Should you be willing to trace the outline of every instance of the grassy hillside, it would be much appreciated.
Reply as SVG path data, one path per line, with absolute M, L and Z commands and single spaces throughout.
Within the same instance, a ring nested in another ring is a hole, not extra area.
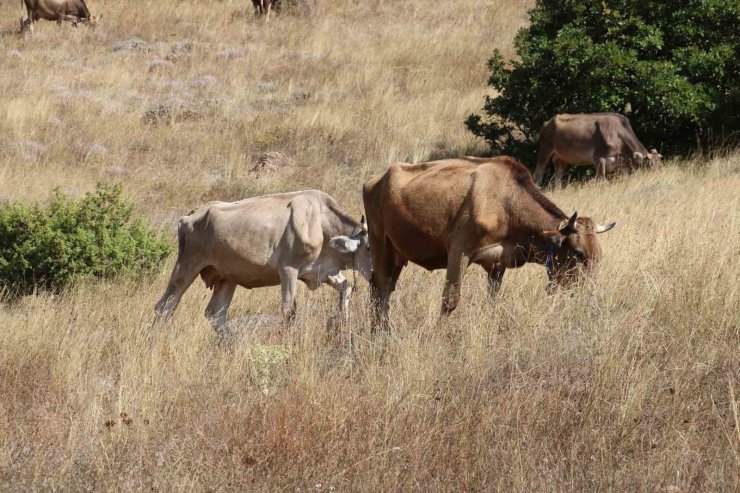
M 280 332 L 277 320 L 279 289 L 238 290 L 230 313 L 239 332 L 230 345 L 220 345 L 203 315 L 209 292 L 196 281 L 169 325 L 153 325 L 152 308 L 165 286 L 171 263 L 151 282 L 119 281 L 85 285 L 61 296 L 37 295 L 0 309 L 0 490 L 186 490 L 393 491 L 397 490 L 730 491 L 740 488 L 737 472 L 740 462 L 740 154 L 707 163 L 670 163 L 660 172 L 643 172 L 605 184 L 589 183 L 547 194 L 562 208 L 618 225 L 602 237 L 605 258 L 597 281 L 577 291 L 546 296 L 544 268 L 531 266 L 508 272 L 496 306 L 487 301 L 482 271 L 470 269 L 460 309 L 444 324 L 437 323 L 444 274 L 412 267 L 404 271 L 392 304 L 393 335 L 371 338 L 367 320 L 368 288 L 362 281 L 347 326 L 332 324 L 335 292 L 300 289 L 298 322 L 290 332 Z M 204 201 L 316 186 L 334 195 L 360 217 L 360 183 L 395 160 L 416 161 L 483 150 L 460 123 L 481 105 L 486 89 L 486 59 L 494 45 L 507 49 L 529 2 L 479 1 L 404 2 L 350 1 L 321 2 L 310 16 L 279 15 L 267 26 L 253 18 L 247 0 L 153 2 L 144 10 L 121 0 L 89 0 L 92 13 L 105 15 L 97 30 L 41 23 L 33 37 L 17 38 L 12 14 L 0 30 L 0 200 L 40 200 L 55 186 L 80 194 L 100 180 L 121 180 L 142 214 L 170 228 L 176 217 Z M 261 153 L 279 150 L 294 161 L 288 168 L 266 173 L 249 171 Z

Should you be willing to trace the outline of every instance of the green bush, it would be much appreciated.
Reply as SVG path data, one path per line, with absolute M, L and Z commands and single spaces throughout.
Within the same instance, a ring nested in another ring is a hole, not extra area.
M 154 231 L 140 219 L 132 219 L 132 206 L 121 198 L 121 185 L 98 185 L 97 190 L 77 200 L 56 190 L 47 204 L 27 206 L 19 203 L 9 203 L 0 207 L 0 289 L 13 296 L 29 294 L 37 290 L 56 291 L 81 280 L 147 272 L 169 255 L 172 247 L 161 232 Z
M 515 46 L 519 58 L 507 63 L 498 50 L 489 61 L 490 75 L 489 83 L 499 94 L 486 99 L 482 115 L 471 115 L 465 122 L 473 133 L 486 139 L 495 151 L 512 155 L 533 164 L 539 130 L 544 122 L 558 113 L 620 112 L 628 116 L 637 135 L 648 148 L 656 147 L 664 154 L 685 154 L 700 148 L 737 144 L 740 126 L 740 38 L 738 34 L 739 2 L 734 0 L 538 0 L 529 14 L 531 24 L 516 35 Z

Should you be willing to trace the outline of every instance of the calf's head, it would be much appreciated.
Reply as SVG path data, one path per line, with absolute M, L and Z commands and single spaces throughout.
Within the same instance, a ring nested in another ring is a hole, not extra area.
M 352 234 L 333 237 L 330 240 L 330 246 L 336 251 L 347 254 L 351 254 L 351 268 L 359 272 L 369 283 L 372 275 L 372 262 L 369 249 L 368 232 L 367 224 L 363 216 Z
M 546 265 L 550 279 L 561 286 L 566 286 L 572 283 L 584 272 L 590 272 L 595 268 L 602 256 L 602 251 L 597 235 L 608 231 L 614 227 L 616 223 L 604 224 L 596 224 L 589 217 L 578 217 L 576 212 L 569 219 L 562 221 L 556 231 L 544 231 L 543 234 L 549 243 L 546 255 Z

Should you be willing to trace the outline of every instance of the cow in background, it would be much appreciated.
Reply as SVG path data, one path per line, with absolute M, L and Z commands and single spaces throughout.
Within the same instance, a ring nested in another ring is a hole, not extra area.
M 660 168 L 662 156 L 654 149 L 648 152 L 635 134 L 627 117 L 616 113 L 596 113 L 592 114 L 559 114 L 547 121 L 540 131 L 537 163 L 533 179 L 540 187 L 547 166 L 551 161 L 555 168 L 553 182 L 557 185 L 561 184 L 563 175 L 568 166 L 595 166 L 597 178 L 606 178 L 606 174 L 623 168 L 646 164 L 653 168 Z
M 82 22 L 90 26 L 94 26 L 99 18 L 92 16 L 84 0 L 21 0 L 21 4 L 22 10 L 25 6 L 27 17 L 26 19 L 21 18 L 20 23 L 21 33 L 27 29 L 33 32 L 33 24 L 41 19 L 55 21 L 59 24 L 63 21 L 69 21 L 76 27 L 77 23 Z

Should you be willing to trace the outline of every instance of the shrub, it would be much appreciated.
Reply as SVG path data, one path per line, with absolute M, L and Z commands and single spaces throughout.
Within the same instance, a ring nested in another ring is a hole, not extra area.
M 585 113 L 611 111 L 627 114 L 638 136 L 647 147 L 657 147 L 663 154 L 684 154 L 701 147 L 736 143 L 740 124 L 740 46 L 737 28 L 739 9 L 737 0 L 538 0 L 529 14 L 531 24 L 516 35 L 515 46 L 519 58 L 507 64 L 497 49 L 488 63 L 491 73 L 489 82 L 499 93 L 486 99 L 482 115 L 471 115 L 465 122 L 474 134 L 484 137 L 495 151 L 513 155 L 526 162 L 533 162 L 539 130 L 544 122 L 558 113 Z
M 154 231 L 140 219 L 132 219 L 132 206 L 121 198 L 121 185 L 98 185 L 97 189 L 78 200 L 56 190 L 47 204 L 27 206 L 19 203 L 9 203 L 0 207 L 0 287 L 12 296 L 29 294 L 37 290 L 55 291 L 81 280 L 147 272 L 169 255 L 172 247 L 161 232 Z

